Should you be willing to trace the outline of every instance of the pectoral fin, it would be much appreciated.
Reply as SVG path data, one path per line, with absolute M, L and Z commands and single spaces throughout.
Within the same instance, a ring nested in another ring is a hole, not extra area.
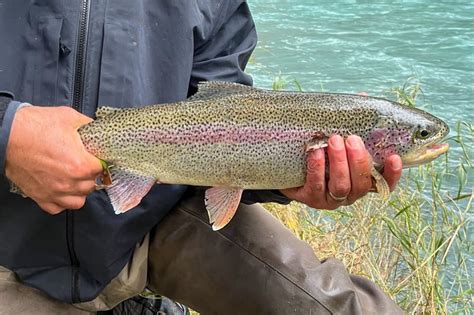
M 312 137 L 310 141 L 306 144 L 305 148 L 305 152 L 308 152 L 327 147 L 328 145 L 327 140 L 328 142 L 329 137 L 322 132 L 315 132 Z
M 215 231 L 219 230 L 229 223 L 236 211 L 239 205 L 241 198 L 243 190 L 239 188 L 212 187 L 206 190 L 205 195 L 205 202 L 206 208 L 208 212 L 210 223 L 213 223 L 212 228 Z
M 305 152 L 308 152 L 323 148 L 327 147 L 328 146 L 327 142 L 321 141 L 320 142 L 316 142 L 308 143 L 305 148 Z
M 138 205 L 142 199 L 149 191 L 156 181 L 156 179 L 152 177 L 140 175 L 131 170 L 123 169 L 119 167 L 115 167 L 110 170 L 112 182 L 111 185 L 105 187 L 106 190 L 116 214 L 123 213 Z
M 102 166 L 103 172 L 102 170 L 102 175 L 100 176 L 101 186 L 102 184 L 104 188 L 112 184 L 111 169 L 113 166 L 114 165 L 109 165 L 106 161 L 102 160 L 99 160 Z
M 390 188 L 384 177 L 376 170 L 374 166 L 372 166 L 371 174 L 377 190 L 383 200 L 387 200 L 389 198 L 390 192 Z

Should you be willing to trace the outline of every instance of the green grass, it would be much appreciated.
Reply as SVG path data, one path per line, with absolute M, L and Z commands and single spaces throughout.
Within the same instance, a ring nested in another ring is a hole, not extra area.
M 458 122 L 454 131 L 455 135 L 449 139 L 452 152 L 429 164 L 405 171 L 403 178 L 388 202 L 382 203 L 376 194 L 370 194 L 353 205 L 341 208 L 335 211 L 316 211 L 298 203 L 287 205 L 268 204 L 264 206 L 300 238 L 311 245 L 319 258 L 335 257 L 343 261 L 349 272 L 365 276 L 375 282 L 409 314 L 470 314 L 474 307 L 473 262 L 474 246 L 472 232 L 473 183 L 474 179 L 472 144 L 474 140 L 474 124 L 466 122 Z M 420 84 L 412 78 L 405 85 L 391 91 L 400 102 L 415 106 L 417 96 L 421 90 Z M 299 83 L 279 74 L 272 83 L 273 89 L 284 89 L 303 90 Z

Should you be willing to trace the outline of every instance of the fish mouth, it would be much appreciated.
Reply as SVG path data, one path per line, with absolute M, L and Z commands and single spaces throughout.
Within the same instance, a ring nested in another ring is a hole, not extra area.
M 436 143 L 425 147 L 425 150 L 421 152 L 418 151 L 410 157 L 403 161 L 403 168 L 409 167 L 416 166 L 430 162 L 448 151 L 449 147 L 449 143 Z

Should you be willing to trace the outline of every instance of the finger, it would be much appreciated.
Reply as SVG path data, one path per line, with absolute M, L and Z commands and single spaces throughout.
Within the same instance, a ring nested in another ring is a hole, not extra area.
M 86 124 L 90 123 L 92 120 L 91 118 L 83 114 L 68 106 L 60 106 L 54 109 L 58 111 L 61 113 L 62 120 L 66 122 L 66 124 L 72 128 L 77 129 Z
M 300 190 L 303 188 L 301 187 L 294 187 L 296 188 L 281 189 L 280 191 L 283 195 L 291 200 L 294 200 L 301 201 L 299 197 L 300 197 Z
M 83 173 L 81 171 L 82 179 L 94 179 L 103 173 L 104 169 L 102 164 L 100 160 L 92 154 L 87 151 L 78 133 L 77 136 L 77 140 L 79 144 L 83 149 L 82 161 L 81 166 Z
M 39 207 L 49 214 L 55 215 L 60 213 L 66 209 L 67 208 L 65 208 L 54 203 L 46 202 L 47 203 L 42 203 L 38 202 Z
M 307 157 L 307 168 L 306 181 L 301 192 L 303 195 L 300 197 L 308 203 L 314 204 L 316 200 L 316 202 L 321 201 L 325 199 L 326 190 L 325 169 L 325 162 L 324 149 L 319 149 L 310 151 Z
M 66 209 L 79 209 L 83 207 L 85 203 L 86 198 L 83 196 L 66 196 L 60 198 L 55 202 L 57 205 Z
M 104 170 L 104 168 L 100 160 L 93 155 L 87 152 L 86 153 L 88 162 L 90 166 L 90 174 L 94 179 L 99 176 L 103 174 Z
M 388 158 L 385 160 L 383 175 L 389 186 L 392 192 L 395 188 L 402 174 L 402 163 L 401 158 L 397 155 L 393 155 Z
M 74 112 L 74 119 L 75 123 L 74 125 L 76 129 L 78 129 L 84 125 L 91 123 L 93 120 L 93 119 L 79 112 L 74 109 L 72 109 Z
M 81 115 L 77 117 L 78 119 L 76 121 L 76 129 L 78 129 L 87 124 L 91 123 L 94 120 L 89 117 L 81 114 Z
M 96 183 L 95 179 L 89 179 L 85 180 L 78 180 L 60 181 L 56 181 L 50 186 L 52 187 L 50 190 L 51 194 L 49 196 L 43 195 L 43 200 L 47 201 L 57 197 L 57 196 L 64 197 L 73 195 L 74 196 L 82 196 L 82 197 L 86 196 L 92 192 L 95 191 Z
M 75 190 L 74 195 L 83 197 L 88 195 L 96 190 L 96 183 L 95 181 L 87 180 L 88 181 L 83 181 L 78 184 L 77 187 L 76 192 Z
M 86 149 L 79 134 L 77 134 L 77 140 L 83 148 L 84 156 L 86 160 L 86 162 L 89 166 L 89 172 L 85 175 L 90 178 L 95 178 L 103 173 L 104 169 L 102 164 L 100 160 L 92 154 L 86 150 Z
M 345 201 L 335 199 L 346 197 L 349 195 L 351 188 L 349 168 L 344 142 L 343 138 L 337 135 L 333 135 L 329 140 L 328 145 L 329 173 L 328 191 L 327 198 L 328 204 L 329 202 L 341 204 Z
M 307 165 L 305 185 L 301 187 L 282 190 L 282 193 L 290 199 L 297 200 L 309 204 L 314 204 L 313 200 L 320 201 L 325 200 L 326 187 L 325 178 L 325 162 L 324 149 L 317 149 L 309 152 L 307 158 Z
M 367 151 L 361 138 L 357 136 L 349 136 L 346 142 L 346 149 L 350 172 L 351 184 L 351 191 L 348 199 L 349 203 L 352 203 L 363 196 L 368 193 L 372 185 L 371 172 L 371 165 L 370 167 L 371 160 Z
M 74 179 L 77 183 L 77 181 L 88 180 L 94 181 L 98 176 L 102 175 L 103 171 L 102 165 L 99 159 L 96 158 L 92 155 L 87 152 L 83 152 L 85 153 L 77 157 L 72 161 L 64 166 L 71 179 Z M 73 192 L 77 187 L 75 185 L 72 188 Z M 71 189 L 63 191 L 69 192 Z

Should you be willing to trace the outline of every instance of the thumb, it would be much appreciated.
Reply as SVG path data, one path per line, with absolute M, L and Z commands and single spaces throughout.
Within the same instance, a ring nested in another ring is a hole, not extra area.
M 78 129 L 83 126 L 92 122 L 93 120 L 93 119 L 89 117 L 78 112 L 77 113 L 75 122 L 76 128 L 77 129 Z
M 101 160 L 95 156 L 87 150 L 78 133 L 77 132 L 77 137 L 78 145 L 82 148 L 82 152 L 77 152 L 83 157 L 81 157 L 87 166 L 88 172 L 87 177 L 94 177 L 94 178 L 102 174 L 104 170 L 103 167 Z
M 70 107 L 68 107 L 64 106 L 65 107 L 62 107 L 63 111 L 62 114 L 64 119 L 63 120 L 68 122 L 69 125 L 75 129 L 79 129 L 80 127 L 89 123 L 93 121 L 93 119 L 85 115 Z
M 91 174 L 95 177 L 96 177 L 104 173 L 104 169 L 102 164 L 100 160 L 93 155 L 87 152 L 87 158 L 89 162 Z
M 89 171 L 90 176 L 94 176 L 95 177 L 99 175 L 103 172 L 103 167 L 101 161 L 95 156 L 86 149 L 86 146 L 77 130 L 83 126 L 92 122 L 94 120 L 89 117 L 69 107 L 70 113 L 69 111 L 70 124 L 75 131 L 76 129 L 74 137 L 77 145 L 81 147 L 83 152 L 82 154 L 84 159 L 86 159 L 87 163 L 89 167 Z

